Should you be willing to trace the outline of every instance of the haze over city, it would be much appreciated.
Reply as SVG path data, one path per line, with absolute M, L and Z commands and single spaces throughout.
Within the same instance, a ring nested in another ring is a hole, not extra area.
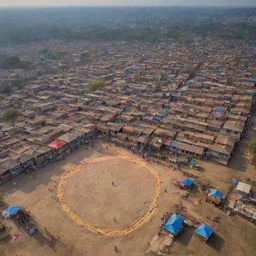
M 256 250 L 256 34 L 256 0 L 50 0 L 0 0 L 0 256 L 166 256 L 253 256 Z
M 71 0 L 73 1 L 65 0 L 16 0 L 0 0 L 0 6 L 7 6 L 11 7 L 20 6 L 227 6 L 231 7 L 240 6 L 256 6 L 256 0 L 214 0 L 216 1 L 208 0 L 127 0 L 123 1 L 119 0 Z

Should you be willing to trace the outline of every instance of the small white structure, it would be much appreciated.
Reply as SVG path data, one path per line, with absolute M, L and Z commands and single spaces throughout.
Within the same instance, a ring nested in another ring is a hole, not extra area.
M 249 194 L 251 189 L 251 185 L 241 182 L 239 182 L 236 188 L 237 191 L 243 194 L 247 195 Z

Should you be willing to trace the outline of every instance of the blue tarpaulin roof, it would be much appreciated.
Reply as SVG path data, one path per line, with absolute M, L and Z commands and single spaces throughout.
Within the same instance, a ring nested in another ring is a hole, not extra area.
M 235 179 L 233 179 L 232 182 L 233 185 L 237 185 L 238 183 L 239 182 Z
M 190 159 L 189 162 L 191 164 L 196 164 L 196 160 L 194 159 Z
M 185 186 L 191 186 L 193 183 L 193 179 L 189 178 L 183 178 L 183 182 Z
M 195 231 L 195 233 L 207 239 L 210 238 L 210 237 L 213 232 L 213 228 L 210 227 L 204 224 L 200 224 L 200 225 Z
M 166 109 L 163 110 L 165 111 L 159 112 L 160 117 L 161 116 L 167 116 L 168 114 L 168 110 Z
M 181 216 L 176 214 L 177 213 L 173 213 L 171 217 L 169 219 L 165 224 L 163 227 L 163 228 L 167 230 L 171 233 L 175 235 L 176 234 L 181 230 L 183 222 L 184 222 L 184 220 Z
M 161 121 L 161 118 L 159 117 L 153 117 L 153 120 L 157 121 Z
M 177 148 L 177 146 L 178 146 L 180 142 L 176 141 L 172 141 L 170 145 L 171 148 Z
M 21 208 L 20 206 L 11 206 L 7 208 L 7 209 L 3 211 L 5 215 L 10 216 L 18 212 Z
M 210 191 L 208 195 L 209 196 L 213 196 L 218 198 L 222 198 L 223 194 L 219 191 L 216 189 L 210 189 Z

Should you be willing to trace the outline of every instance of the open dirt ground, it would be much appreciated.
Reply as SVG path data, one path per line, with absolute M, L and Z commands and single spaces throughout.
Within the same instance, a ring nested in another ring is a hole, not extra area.
M 192 235 L 193 230 L 186 230 L 171 248 L 171 255 L 195 255 L 199 256 L 208 255 L 212 256 L 219 255 L 249 256 L 254 255 L 256 248 L 255 238 L 256 234 L 255 226 L 237 217 L 229 217 L 213 206 L 200 201 L 195 195 L 190 202 L 182 200 L 181 196 L 184 192 L 173 185 L 173 181 L 182 178 L 182 173 L 154 163 L 147 163 L 157 174 L 160 180 L 160 194 L 157 200 L 157 205 L 152 214 L 147 220 L 126 235 L 115 237 L 109 237 L 102 234 L 92 232 L 82 225 L 78 225 L 63 209 L 57 197 L 58 185 L 62 177 L 83 162 L 103 157 L 104 160 L 86 164 L 67 179 L 64 188 L 64 195 L 65 201 L 69 208 L 83 220 L 95 226 L 110 230 L 119 230 L 125 228 L 145 215 L 151 202 L 155 189 L 155 183 L 154 176 L 141 165 L 127 160 L 116 158 L 111 159 L 107 158 L 118 156 L 135 159 L 139 161 L 144 160 L 123 149 L 108 144 L 99 144 L 92 147 L 82 147 L 77 151 L 68 156 L 64 161 L 57 162 L 37 171 L 36 175 L 30 174 L 22 176 L 0 187 L 0 190 L 8 204 L 14 204 L 19 205 L 29 210 L 39 226 L 40 232 L 31 237 L 20 230 L 8 219 L 7 223 L 11 228 L 11 235 L 19 233 L 22 237 L 16 241 L 11 239 L 0 243 L 0 256 L 7 256 L 57 256 L 111 256 L 115 255 L 134 256 L 143 256 L 153 237 L 158 233 L 161 222 L 161 217 L 165 212 L 174 210 L 175 204 L 182 203 L 186 207 L 186 211 L 195 216 L 201 221 L 207 222 L 207 216 L 221 215 L 221 223 L 214 226 L 217 236 L 213 242 L 207 244 Z M 200 175 L 200 179 L 208 180 L 215 186 L 224 192 L 227 191 L 233 177 L 248 175 L 255 178 L 255 171 L 246 160 L 242 169 L 238 171 L 233 161 L 230 168 L 221 166 L 210 162 L 203 162 L 204 170 Z M 45 237 L 45 230 L 57 238 L 55 245 L 50 245 Z M 244 152 L 243 143 L 240 150 Z M 115 245 L 119 252 L 115 252 Z
M 151 174 L 144 167 L 126 160 L 111 158 L 109 159 L 104 159 L 94 163 L 88 164 L 83 167 L 71 177 L 68 180 L 66 184 L 64 197 L 66 197 L 67 205 L 77 213 L 83 219 L 97 226 L 109 229 L 120 229 L 125 227 L 138 218 L 138 216 L 143 216 L 146 212 L 147 208 L 151 201 L 152 192 L 154 189 L 154 180 Z M 140 183 L 137 181 L 139 180 L 144 181 Z
M 65 213 L 77 224 L 84 227 L 93 232 L 102 234 L 111 237 L 123 236 L 135 230 L 150 219 L 157 207 L 157 202 L 160 192 L 160 180 L 158 175 L 152 167 L 144 161 L 135 158 L 120 156 L 105 157 L 91 159 L 84 161 L 61 177 L 58 185 L 57 194 L 57 199 Z M 89 213 L 89 220 L 85 221 L 83 216 Z M 121 222 L 115 230 L 113 226 L 113 222 L 117 223 Z M 140 184 L 135 180 L 142 179 L 144 183 Z M 151 198 L 147 196 L 153 191 Z M 101 224 L 94 224 L 95 220 Z M 79 197 L 80 201 L 73 200 Z M 123 221 L 125 226 L 121 228 Z M 148 175 L 141 175 L 146 172 Z M 83 205 L 82 209 L 86 211 L 81 210 L 81 205 Z M 75 212 L 72 208 L 76 208 Z M 142 187 L 145 183 L 145 188 Z M 71 209 L 69 205 L 72 205 Z

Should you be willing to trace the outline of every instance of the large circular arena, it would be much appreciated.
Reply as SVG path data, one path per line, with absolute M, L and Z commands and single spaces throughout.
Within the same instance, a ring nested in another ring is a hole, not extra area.
M 93 232 L 100 233 L 107 236 L 122 236 L 134 230 L 150 219 L 155 209 L 160 190 L 160 183 L 159 178 L 153 168 L 144 161 L 136 158 L 131 158 L 117 156 L 113 157 L 104 157 L 89 159 L 83 162 L 63 175 L 59 181 L 57 194 L 59 203 L 66 214 L 77 224 Z

